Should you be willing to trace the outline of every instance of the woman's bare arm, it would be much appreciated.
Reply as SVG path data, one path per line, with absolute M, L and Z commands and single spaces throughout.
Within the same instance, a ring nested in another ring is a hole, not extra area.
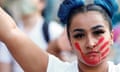
M 44 52 L 26 36 L 23 32 L 18 29 L 15 23 L 12 18 L 5 13 L 2 9 L 1 7 L 0 10 L 0 40 L 4 42 L 7 46 L 9 50 L 12 54 L 14 57 L 23 68 L 26 72 L 46 72 L 48 61 L 48 54 Z

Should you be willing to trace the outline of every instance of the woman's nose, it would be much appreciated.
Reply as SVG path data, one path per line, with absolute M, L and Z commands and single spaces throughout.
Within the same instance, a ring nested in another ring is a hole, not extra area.
M 89 37 L 86 41 L 86 48 L 95 48 L 96 44 L 95 39 L 91 37 Z

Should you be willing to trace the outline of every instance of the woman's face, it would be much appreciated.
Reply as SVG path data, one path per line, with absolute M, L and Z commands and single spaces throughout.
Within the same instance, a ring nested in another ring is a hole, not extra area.
M 46 0 L 32 0 L 32 2 L 36 7 L 38 11 L 43 12 L 44 8 L 45 10 Z
M 76 15 L 72 18 L 71 25 L 69 29 L 70 37 L 71 44 L 75 51 L 76 51 L 78 58 L 80 62 L 89 66 L 95 66 L 99 64 L 104 61 L 109 54 L 110 52 L 110 47 L 112 43 L 113 39 L 112 32 L 110 32 L 109 27 L 109 25 L 107 21 L 105 20 L 104 19 L 101 13 L 94 11 L 90 11 L 85 13 L 80 13 Z

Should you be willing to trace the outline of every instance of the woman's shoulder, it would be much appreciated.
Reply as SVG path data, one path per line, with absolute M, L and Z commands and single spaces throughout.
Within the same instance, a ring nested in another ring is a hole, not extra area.
M 108 61 L 109 69 L 108 67 L 108 72 L 120 72 L 120 63 L 118 64 L 114 64 L 114 62 Z
M 64 62 L 60 60 L 56 57 L 52 55 L 49 55 L 49 60 L 48 65 L 47 72 L 78 72 L 77 69 L 77 62 L 75 61 L 71 63 L 67 62 Z

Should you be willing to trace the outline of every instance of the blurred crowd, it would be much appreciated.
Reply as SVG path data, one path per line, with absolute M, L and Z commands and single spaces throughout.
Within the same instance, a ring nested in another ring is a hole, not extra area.
M 16 21 L 17 25 L 21 30 L 27 34 L 30 39 L 34 42 L 41 48 L 45 51 L 49 51 L 48 52 L 53 54 L 61 59 L 61 60 L 66 61 L 72 61 L 76 56 L 75 57 L 73 52 L 72 52 L 68 42 L 66 41 L 68 41 L 65 28 L 64 25 L 60 24 L 60 23 L 57 17 L 57 12 L 59 5 L 62 2 L 59 0 L 0 0 L 0 4 L 5 11 Z M 0 43 L 0 72 L 24 72 L 22 68 L 19 65 L 14 59 L 11 55 L 7 49 L 5 44 L 1 42 Z M 70 56 L 72 55 L 74 56 L 70 58 L 72 59 L 68 59 L 69 55 Z
M 73 51 L 71 51 L 70 45 L 69 45 L 67 37 L 65 25 L 61 24 L 57 16 L 57 12 L 60 4 L 63 0 L 0 0 L 0 6 L 15 20 L 19 28 L 29 36 L 33 42 L 34 42 L 41 48 L 45 51 L 49 51 L 48 52 L 53 54 L 61 59 L 61 60 L 66 61 L 70 61 L 70 62 L 76 59 L 76 56 L 75 56 Z M 16 62 L 8 51 L 5 44 L 1 42 L 0 47 L 0 72 L 24 72 L 17 62 Z M 110 60 L 114 61 L 116 64 L 120 62 L 120 25 L 120 10 L 119 13 L 116 14 L 113 19 L 113 25 L 114 39 L 114 43 L 113 47 L 111 47 L 113 50 Z

